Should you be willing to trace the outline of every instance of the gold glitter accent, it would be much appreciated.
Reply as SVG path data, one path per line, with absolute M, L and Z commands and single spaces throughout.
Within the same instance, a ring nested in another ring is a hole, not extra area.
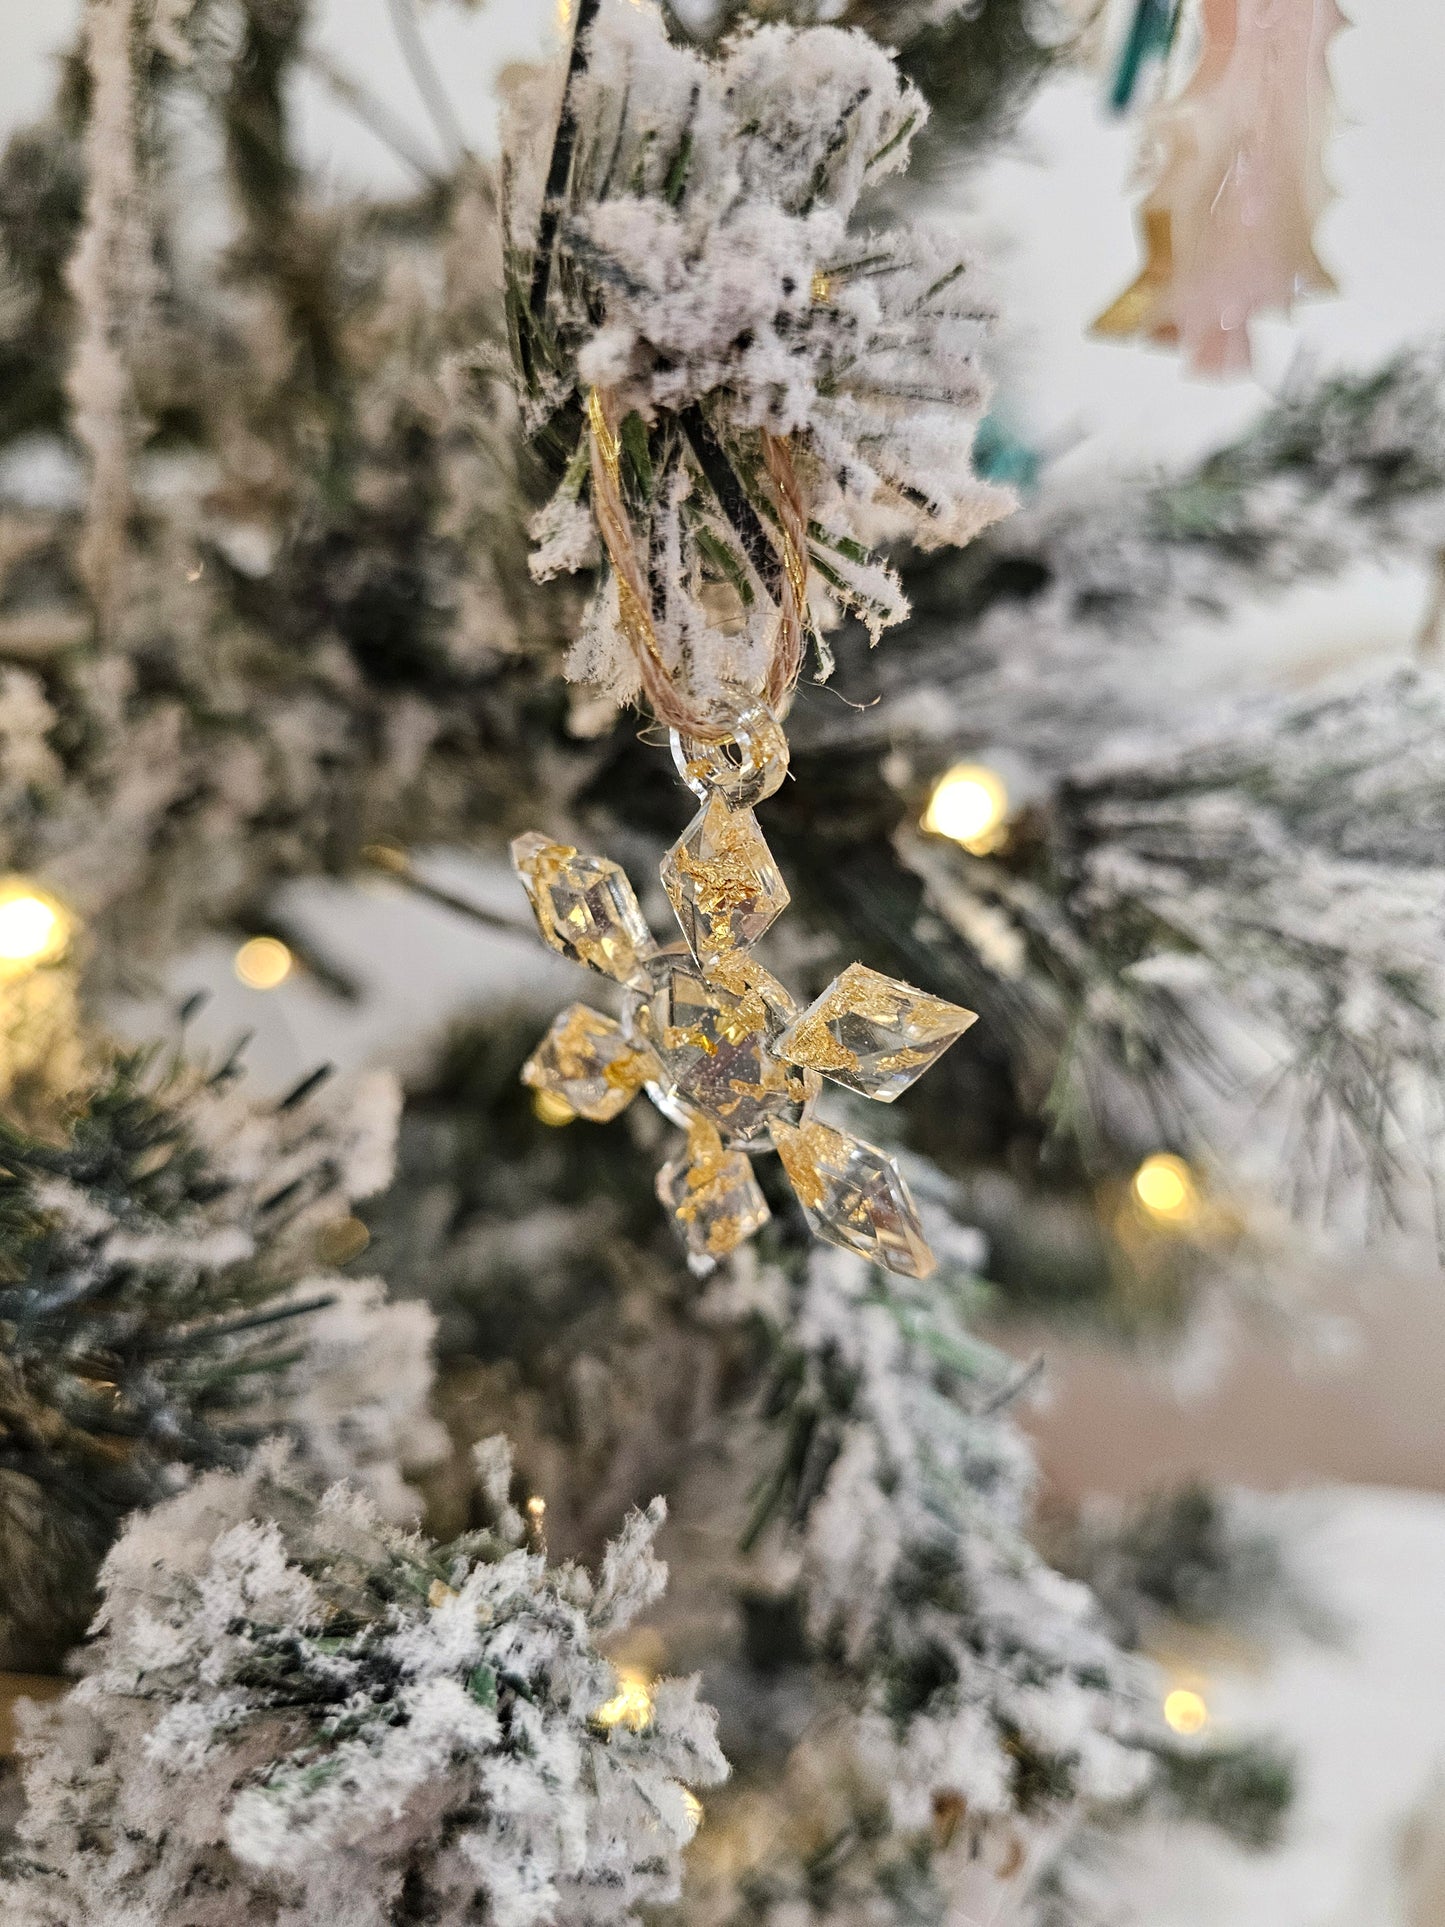
M 631 886 L 620 866 L 608 859 L 586 855 L 534 832 L 515 838 L 511 846 L 512 863 L 526 890 L 543 937 L 552 948 L 624 984 L 638 982 L 655 948 Z
M 716 1127 L 699 1117 L 689 1125 L 686 1159 L 665 1163 L 656 1179 L 657 1196 L 671 1211 L 689 1252 L 689 1268 L 702 1275 L 758 1231 L 771 1215 L 745 1152 L 727 1150 Z
M 1145 257 L 1139 276 L 1090 325 L 1091 333 L 1119 338 L 1140 334 L 1165 342 L 1177 341 L 1177 329 L 1167 311 L 1167 298 L 1173 273 L 1172 221 L 1168 209 L 1144 207 L 1141 222 L 1145 245 Z
M 908 1187 L 891 1159 L 875 1147 L 810 1119 L 798 1125 L 775 1121 L 770 1132 L 791 1185 L 815 1236 L 904 1275 L 922 1279 L 933 1271 L 937 1262 L 928 1246 Z
M 726 953 L 756 941 L 789 903 L 789 894 L 751 810 L 733 810 L 720 794 L 712 796 L 663 860 L 661 878 L 689 948 L 704 970 L 712 969 Z
M 817 1000 L 775 1042 L 778 1055 L 879 1101 L 891 1102 L 907 1089 L 976 1019 L 976 1014 L 856 963 L 840 973 Z
M 820 305 L 827 303 L 832 297 L 832 278 L 825 270 L 815 270 L 811 278 L 810 295 L 812 303 Z
M 560 1102 L 574 1113 L 593 1122 L 608 1122 L 619 1114 L 647 1081 L 661 1074 L 654 1056 L 635 1048 L 616 1021 L 579 1003 L 564 1009 L 522 1069 L 522 1081 L 537 1092 Z
M 597 387 L 593 386 L 589 390 L 586 405 L 587 416 L 592 435 L 609 478 L 616 485 L 620 485 L 620 440 L 608 421 L 601 394 Z
M 737 1144 L 759 1136 L 774 1118 L 798 1115 L 811 1092 L 805 1073 L 776 1059 L 770 1037 L 797 1012 L 784 987 L 753 961 L 743 995 L 735 995 L 714 978 L 707 978 L 690 959 L 669 957 L 654 967 L 654 986 L 629 1003 L 627 1023 L 637 1043 L 654 1051 L 662 1067 L 655 1098 L 680 1123 L 699 1115 Z

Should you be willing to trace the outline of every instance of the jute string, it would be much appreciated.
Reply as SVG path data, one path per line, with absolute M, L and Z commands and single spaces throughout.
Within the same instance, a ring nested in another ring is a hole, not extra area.
M 619 624 L 637 665 L 643 693 L 656 719 L 668 727 L 703 742 L 727 741 L 740 714 L 762 701 L 776 715 L 781 715 L 801 672 L 805 648 L 807 596 L 807 514 L 787 441 L 763 432 L 762 450 L 778 516 L 782 574 L 778 595 L 779 616 L 761 689 L 740 692 L 730 715 L 714 704 L 701 705 L 687 693 L 660 650 L 647 577 L 621 488 L 621 449 L 614 402 L 607 391 L 593 387 L 587 401 L 594 515 L 617 582 Z

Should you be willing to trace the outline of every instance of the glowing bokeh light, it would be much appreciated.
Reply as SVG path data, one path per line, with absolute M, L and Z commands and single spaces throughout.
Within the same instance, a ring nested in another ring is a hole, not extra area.
M 620 1667 L 618 1671 L 618 1692 L 598 1708 L 593 1718 L 598 1725 L 608 1729 L 623 1725 L 638 1733 L 652 1722 L 653 1702 L 650 1680 L 635 1668 Z
M 258 936 L 247 940 L 237 951 L 234 961 L 235 974 L 242 984 L 251 989 L 267 991 L 277 988 L 291 974 L 294 959 L 288 947 L 277 938 L 266 936 Z
M 69 946 L 71 922 L 63 908 L 53 899 L 22 879 L 11 879 L 0 886 L 0 972 L 11 977 L 58 959 Z
M 1133 1176 L 1132 1189 L 1140 1205 L 1153 1217 L 1179 1222 L 1193 1217 L 1198 1210 L 1199 1194 L 1193 1175 L 1185 1161 L 1171 1153 L 1156 1153 L 1145 1159 Z
M 996 845 L 1008 812 L 1008 795 L 1004 783 L 995 772 L 979 764 L 957 764 L 939 777 L 920 823 L 927 833 L 946 837 L 974 853 L 983 854 Z
M 1192 1688 L 1179 1687 L 1170 1691 L 1163 1701 L 1163 1714 L 1167 1725 L 1176 1733 L 1186 1737 L 1196 1735 L 1202 1731 L 1209 1721 L 1208 1706 L 1201 1694 Z

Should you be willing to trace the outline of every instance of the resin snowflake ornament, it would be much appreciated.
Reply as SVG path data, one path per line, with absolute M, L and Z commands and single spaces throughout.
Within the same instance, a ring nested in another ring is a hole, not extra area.
M 562 1013 L 523 1070 L 524 1082 L 584 1118 L 609 1121 L 643 1088 L 662 1113 L 687 1131 L 686 1154 L 662 1167 L 657 1189 L 686 1243 L 691 1267 L 702 1274 L 758 1231 L 770 1215 L 747 1153 L 775 1147 L 814 1234 L 899 1273 L 924 1277 L 934 1266 L 908 1187 L 888 1155 L 812 1117 L 823 1077 L 885 1103 L 896 1099 L 975 1019 L 973 1013 L 854 963 L 805 1012 L 749 950 L 787 903 L 789 895 L 750 806 L 775 790 L 786 769 L 786 748 L 768 718 L 740 726 L 733 754 L 674 741 L 679 770 L 702 799 L 702 810 L 662 861 L 661 877 L 687 943 L 658 947 L 648 933 L 630 885 L 617 865 L 531 833 L 516 839 L 511 852 L 547 943 L 628 987 L 622 1023 L 577 1004 Z

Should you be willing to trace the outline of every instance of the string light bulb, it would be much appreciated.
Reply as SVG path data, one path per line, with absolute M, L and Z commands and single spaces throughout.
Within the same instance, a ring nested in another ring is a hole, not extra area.
M 288 947 L 277 938 L 259 935 L 247 940 L 236 952 L 234 963 L 235 976 L 248 988 L 263 991 L 275 989 L 290 975 L 294 960 Z
M 701 1800 L 686 1786 L 680 1788 L 683 1807 L 695 1831 L 701 1826 L 704 1815 L 704 1809 Z
M 948 838 L 974 854 L 986 854 L 1000 843 L 1009 805 L 1007 788 L 996 772 L 981 764 L 961 763 L 950 767 L 936 782 L 921 820 L 921 827 L 930 834 Z
M 1190 1168 L 1184 1160 L 1173 1154 L 1156 1152 L 1145 1159 L 1134 1174 L 1131 1187 L 1136 1200 L 1150 1216 L 1167 1222 L 1184 1223 L 1196 1216 L 1199 1208 L 1198 1186 Z
M 1163 1704 L 1163 1715 L 1166 1723 L 1173 1732 L 1185 1737 L 1192 1737 L 1203 1731 L 1209 1721 L 1209 1709 L 1201 1693 L 1190 1687 L 1176 1687 L 1166 1694 Z
M 59 902 L 24 878 L 12 877 L 0 882 L 0 976 L 11 978 L 27 974 L 40 966 L 58 961 L 69 947 L 72 928 L 71 920 Z
M 592 1715 L 596 1724 L 608 1730 L 623 1725 L 635 1732 L 641 1732 L 650 1724 L 653 1716 L 653 1699 L 650 1679 L 637 1668 L 619 1667 L 617 1671 L 618 1691 Z

